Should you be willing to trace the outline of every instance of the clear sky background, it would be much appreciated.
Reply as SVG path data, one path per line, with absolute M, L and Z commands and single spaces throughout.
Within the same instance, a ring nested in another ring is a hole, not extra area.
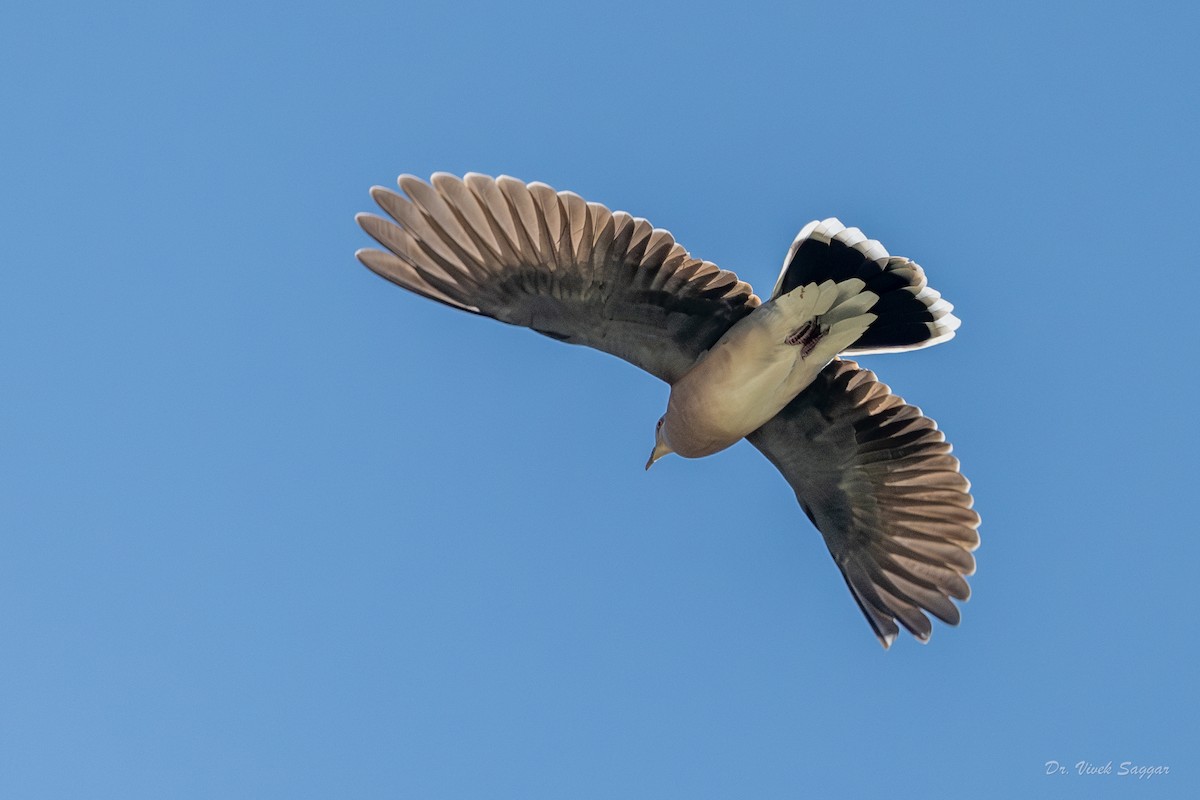
M 1200 113 L 1196 12 L 1183 4 L 738 4 L 516 3 L 481 4 L 139 3 L 9 5 L 0 15 L 0 790 L 4 798 L 417 798 L 1200 797 L 1196 624 L 1196 299 Z M 352 259 L 369 241 L 352 222 L 372 185 L 436 171 L 510 173 L 647 217 L 697 253 L 768 291 L 792 236 L 809 219 L 834 215 L 921 264 L 964 321 L 955 341 L 920 353 L 864 359 L 894 390 L 940 422 L 973 485 L 984 538 L 962 625 L 882 651 L 784 480 L 746 443 L 701 462 L 670 458 L 642 472 L 668 388 L 617 359 L 447 309 L 387 285 Z M 1167 765 L 1167 777 L 1045 776 L 1046 761 Z

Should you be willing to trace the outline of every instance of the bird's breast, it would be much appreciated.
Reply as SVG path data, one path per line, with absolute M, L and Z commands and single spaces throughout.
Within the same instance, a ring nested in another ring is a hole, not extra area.
M 749 329 L 727 341 L 723 339 L 687 373 L 673 385 L 667 412 L 667 436 L 674 451 L 684 457 L 702 457 L 726 448 L 763 425 L 794 397 L 794 391 L 789 394 L 788 380 L 795 361 L 794 356 L 768 341 L 764 331 Z

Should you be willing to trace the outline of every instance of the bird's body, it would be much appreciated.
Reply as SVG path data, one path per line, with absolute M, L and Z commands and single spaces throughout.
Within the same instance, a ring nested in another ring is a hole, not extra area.
M 786 386 L 794 365 L 774 355 L 769 329 L 752 324 L 752 314 L 739 322 L 672 387 L 661 433 L 673 452 L 685 458 L 697 458 L 711 455 L 734 444 L 778 412 L 798 391 L 778 402 L 788 394 Z M 747 349 L 757 355 L 744 358 Z
M 668 233 L 638 219 L 541 184 L 471 174 L 462 179 L 439 172 L 429 184 L 407 175 L 399 180 L 409 199 L 377 186 L 372 194 L 392 219 L 359 214 L 360 225 L 387 249 L 360 251 L 363 264 L 394 283 L 436 301 L 617 355 L 670 383 L 671 393 L 648 465 L 671 451 L 690 458 L 712 455 L 745 437 L 785 475 L 805 512 L 821 532 L 856 601 L 885 648 L 891 644 L 901 623 L 924 642 L 932 630 L 925 611 L 955 625 L 960 613 L 950 598 L 965 600 L 970 593 L 963 576 L 972 574 L 979 519 L 957 461 L 934 423 L 840 354 L 913 350 L 951 339 L 959 322 L 913 261 L 890 256 L 879 243 L 833 219 L 807 224 L 793 243 L 771 296 L 765 304 L 733 274 L 690 256 Z
M 661 434 L 673 452 L 688 458 L 704 457 L 731 446 L 770 420 L 809 385 L 838 352 L 854 342 L 876 317 L 867 311 L 879 297 L 863 290 L 863 281 L 852 278 L 842 283 L 807 284 L 762 305 L 737 322 L 673 385 Z

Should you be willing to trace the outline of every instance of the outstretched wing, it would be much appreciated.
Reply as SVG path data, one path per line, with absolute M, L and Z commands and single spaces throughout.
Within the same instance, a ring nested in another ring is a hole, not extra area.
M 973 550 L 979 545 L 979 516 L 973 509 L 969 486 L 936 423 L 895 395 L 870 372 L 850 361 L 833 360 L 814 383 L 766 425 L 747 437 L 785 476 L 806 514 L 822 534 L 851 591 L 885 649 L 898 633 L 897 621 L 922 641 L 928 640 L 932 627 L 925 611 L 952 625 L 959 623 L 960 612 L 951 599 L 966 600 L 970 590 L 964 577 L 974 573 Z
M 691 257 L 669 234 L 645 221 L 538 183 L 526 184 L 513 178 L 467 174 L 464 179 L 438 172 L 428 183 L 407 175 L 398 181 L 408 198 L 379 186 L 371 194 L 392 219 L 366 214 L 357 215 L 358 224 L 387 250 L 360 250 L 356 255 L 372 271 L 413 292 L 463 310 L 529 328 L 562 341 L 591 346 L 624 359 L 672 383 L 735 322 L 761 303 L 748 284 L 714 265 Z

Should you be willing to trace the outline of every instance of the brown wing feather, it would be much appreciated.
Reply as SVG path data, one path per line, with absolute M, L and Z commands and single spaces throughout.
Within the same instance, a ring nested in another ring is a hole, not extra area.
M 440 172 L 427 183 L 411 176 L 401 176 L 398 183 L 408 197 L 377 186 L 371 193 L 391 219 L 360 213 L 357 221 L 386 251 L 363 249 L 357 256 L 373 272 L 418 294 L 456 308 L 530 328 L 559 340 L 586 345 L 614 354 L 671 383 L 684 373 L 731 325 L 761 303 L 749 286 L 731 273 L 691 257 L 668 233 L 646 222 L 539 183 L 527 184 L 512 178 L 469 174 L 463 179 Z
M 884 647 L 891 646 L 900 624 L 924 642 L 933 630 L 925 611 L 952 625 L 958 623 L 961 615 L 951 599 L 967 600 L 970 590 L 964 577 L 974 573 L 973 550 L 979 545 L 979 516 L 972 508 L 973 501 L 950 446 L 933 421 L 895 395 L 870 372 L 849 361 L 835 360 L 783 412 L 747 438 L 782 472 L 795 491 L 799 503 L 822 534 L 851 591 Z

